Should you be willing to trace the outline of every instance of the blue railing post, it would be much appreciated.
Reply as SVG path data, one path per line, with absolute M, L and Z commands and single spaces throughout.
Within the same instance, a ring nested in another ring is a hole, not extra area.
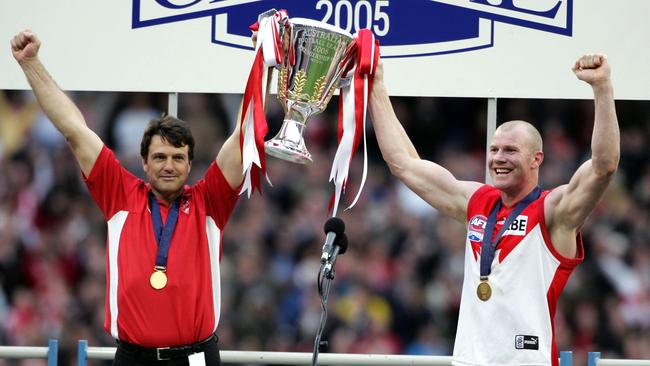
M 79 340 L 78 344 L 77 361 L 78 359 L 77 365 L 80 366 L 86 366 L 87 362 L 87 352 L 88 344 L 87 340 Z
M 601 353 L 599 352 L 588 352 L 588 366 L 596 366 L 597 362 L 600 358 Z
M 55 339 L 50 339 L 48 342 L 47 363 L 48 366 L 56 366 L 58 361 L 58 341 Z
M 562 366 L 572 366 L 573 362 L 573 355 L 572 351 L 561 351 L 560 354 L 560 358 L 559 365 Z

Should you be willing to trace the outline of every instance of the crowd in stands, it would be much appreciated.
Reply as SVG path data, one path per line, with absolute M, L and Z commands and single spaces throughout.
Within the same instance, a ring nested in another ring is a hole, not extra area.
M 79 169 L 64 140 L 38 108 L 30 91 L 0 91 L 0 345 L 44 346 L 48 339 L 59 339 L 61 365 L 74 364 L 78 339 L 87 339 L 90 346 L 115 346 L 114 340 L 103 329 L 105 313 L 105 220 L 87 192 Z M 432 209 L 391 176 L 381 157 L 370 122 L 367 129 L 369 166 L 368 178 L 358 205 L 339 214 L 346 223 L 349 249 L 337 262 L 324 339 L 329 341 L 326 352 L 431 355 L 451 355 L 455 333 L 463 271 L 465 228 Z M 336 144 L 336 100 L 325 113 L 312 118 L 306 130 L 306 142 L 315 163 L 303 166 L 268 157 L 270 186 L 248 199 L 242 195 L 224 233 L 222 263 L 222 315 L 218 330 L 221 350 L 243 350 L 311 352 L 321 313 L 316 283 L 324 227 L 333 186 L 328 179 Z M 583 229 L 585 259 L 572 276 L 560 301 L 555 320 L 558 349 L 573 350 L 576 364 L 585 364 L 586 351 L 600 351 L 605 358 L 650 359 L 650 101 L 617 101 L 621 133 L 621 162 L 616 178 Z M 396 112 L 421 156 L 440 163 L 461 179 L 485 181 L 486 99 L 434 98 L 392 98 Z M 568 182 L 570 175 L 589 155 L 594 101 L 529 100 L 499 99 L 498 120 L 524 119 L 536 125 L 543 135 L 545 156 L 540 178 L 543 189 Z M 70 94 L 82 111 L 90 127 L 97 132 L 128 169 L 142 178 L 139 144 L 146 122 L 166 111 L 166 94 L 77 92 Z M 241 96 L 236 95 L 180 94 L 178 116 L 189 122 L 197 141 L 191 183 L 200 178 L 234 125 Z M 347 207 L 356 194 L 361 180 L 363 150 L 358 151 L 341 206 Z M 282 122 L 281 106 L 273 104 L 267 114 L 271 138 Z M 0 361 L 0 365 L 42 365 L 43 361 Z

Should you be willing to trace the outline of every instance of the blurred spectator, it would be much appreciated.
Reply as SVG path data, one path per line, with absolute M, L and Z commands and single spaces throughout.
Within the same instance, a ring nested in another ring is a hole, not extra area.
M 0 91 L 0 159 L 3 155 L 10 156 L 24 147 L 29 130 L 34 122 L 38 109 L 38 105 L 34 98 L 30 98 L 28 92 L 16 91 Z

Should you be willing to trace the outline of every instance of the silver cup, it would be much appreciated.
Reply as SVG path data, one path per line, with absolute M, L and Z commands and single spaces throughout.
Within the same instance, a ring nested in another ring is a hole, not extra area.
M 297 163 L 307 164 L 313 161 L 304 141 L 303 133 L 310 117 L 324 111 L 334 92 L 346 80 L 341 80 L 342 75 L 351 60 L 353 38 L 348 32 L 326 23 L 302 18 L 290 18 L 291 27 L 279 34 L 283 41 L 285 54 L 284 63 L 276 67 L 279 69 L 277 95 L 285 113 L 283 125 L 275 137 L 265 143 L 265 150 L 267 154 L 278 158 Z M 295 63 L 291 65 L 288 50 L 291 46 L 295 54 Z

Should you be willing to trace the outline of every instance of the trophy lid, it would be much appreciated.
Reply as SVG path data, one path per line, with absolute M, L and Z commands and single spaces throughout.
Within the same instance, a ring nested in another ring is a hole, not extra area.
M 336 26 L 324 22 L 306 18 L 299 18 L 290 18 L 291 23 L 305 26 L 309 26 L 328 30 L 350 38 L 352 38 L 352 34 Z

